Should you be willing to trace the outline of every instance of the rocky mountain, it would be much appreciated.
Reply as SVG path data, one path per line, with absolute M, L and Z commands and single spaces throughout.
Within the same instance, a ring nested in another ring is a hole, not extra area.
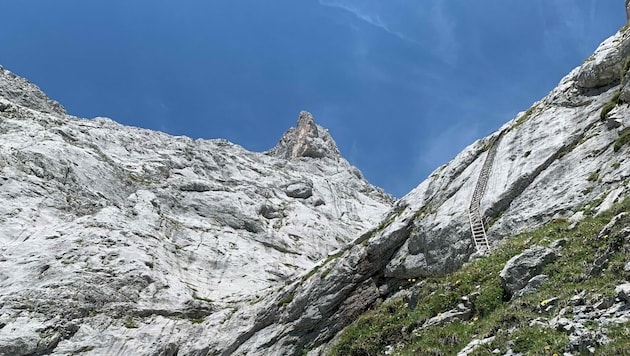
M 342 158 L 331 136 L 305 112 L 300 113 L 296 128 L 289 129 L 271 151 L 255 154 L 224 140 L 195 140 L 119 125 L 107 118 L 79 119 L 71 116 L 32 85 L 5 70 L 0 70 L 0 201 L 0 354 L 242 355 L 395 354 L 468 354 L 570 353 L 590 352 L 628 337 L 630 314 L 630 274 L 630 232 L 628 215 L 630 184 L 630 29 L 626 26 L 601 44 L 594 54 L 560 81 L 554 90 L 489 136 L 476 141 L 397 202 L 364 180 L 359 171 Z
M 243 310 L 240 315 L 251 316 L 251 325 L 231 345 L 227 339 L 210 343 L 209 349 L 220 353 L 255 354 L 297 354 L 309 349 L 313 355 L 328 350 L 329 342 L 353 320 L 372 307 L 404 290 L 414 287 L 416 282 L 456 271 L 472 258 L 479 257 L 471 231 L 471 204 L 483 166 L 492 150 L 494 157 L 480 204 L 489 243 L 494 248 L 521 232 L 532 231 L 558 219 L 565 219 L 577 223 L 589 215 L 603 212 L 624 199 L 630 191 L 630 161 L 628 153 L 630 138 L 630 110 L 626 93 L 630 88 L 628 57 L 630 53 L 630 31 L 627 26 L 602 43 L 594 54 L 560 81 L 559 85 L 544 98 L 506 124 L 493 134 L 470 145 L 449 163 L 437 169 L 429 178 L 400 200 L 379 225 L 356 239 L 338 258 L 327 261 L 307 279 L 297 280 L 280 293 L 267 298 L 267 304 L 257 310 Z M 219 330 L 228 334 L 237 325 L 228 323 Z
M 204 329 L 212 330 L 206 323 L 223 324 L 236 310 L 253 303 L 301 275 L 381 219 L 394 203 L 391 197 L 366 182 L 359 170 L 343 159 L 327 131 L 314 123 L 310 113 L 301 112 L 297 127 L 288 131 L 277 146 L 266 153 L 253 153 L 224 140 L 194 140 L 120 125 L 104 117 L 88 120 L 71 117 L 33 85 L 4 69 L 0 70 L 0 201 L 0 355 L 82 352 L 144 354 L 177 344 Z M 171 335 L 165 347 L 158 341 L 165 332 Z M 155 344 L 140 342 L 152 334 L 157 338 Z M 139 340 L 131 346 L 129 338 Z

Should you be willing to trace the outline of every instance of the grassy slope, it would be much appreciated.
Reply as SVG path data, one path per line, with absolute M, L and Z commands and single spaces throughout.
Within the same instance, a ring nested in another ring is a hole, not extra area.
M 569 340 L 567 335 L 558 331 L 538 326 L 530 326 L 530 322 L 537 318 L 552 318 L 565 306 L 571 297 L 581 291 L 586 291 L 586 301 L 595 301 L 614 296 L 614 288 L 626 278 L 623 269 L 625 262 L 630 261 L 630 248 L 622 245 L 619 235 L 615 237 L 615 231 L 598 239 L 598 234 L 611 218 L 624 211 L 630 211 L 630 197 L 612 209 L 598 216 L 589 216 L 572 229 L 568 230 L 569 224 L 566 220 L 551 221 L 538 229 L 509 238 L 489 256 L 469 262 L 458 271 L 448 275 L 417 281 L 422 285 L 416 286 L 422 293 L 418 305 L 414 310 L 410 310 L 404 297 L 394 298 L 366 313 L 343 331 L 338 343 L 332 350 L 332 355 L 382 355 L 388 345 L 396 345 L 395 355 L 454 355 L 473 339 L 495 336 L 494 341 L 477 349 L 474 355 L 487 355 L 497 348 L 503 353 L 507 351 L 509 342 L 515 352 L 545 355 L 562 354 Z M 550 277 L 547 282 L 537 293 L 506 301 L 500 284 L 499 273 L 511 257 L 534 245 L 548 245 L 557 239 L 566 239 L 567 243 L 558 259 L 546 267 L 543 273 Z M 461 297 L 475 292 L 479 293 L 473 308 L 473 315 L 470 320 L 425 328 L 418 328 L 428 319 L 457 306 Z M 627 350 L 630 333 L 630 324 L 608 328 L 607 334 L 613 341 L 599 350 L 600 354 L 621 354 Z M 585 278 L 594 261 L 608 247 L 616 248 L 603 272 Z M 555 297 L 560 299 L 546 312 L 547 301 Z

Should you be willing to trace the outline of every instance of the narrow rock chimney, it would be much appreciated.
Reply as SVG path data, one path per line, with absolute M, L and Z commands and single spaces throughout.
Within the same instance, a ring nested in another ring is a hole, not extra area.
M 625 3 L 627 19 L 630 20 L 630 0 L 626 0 Z

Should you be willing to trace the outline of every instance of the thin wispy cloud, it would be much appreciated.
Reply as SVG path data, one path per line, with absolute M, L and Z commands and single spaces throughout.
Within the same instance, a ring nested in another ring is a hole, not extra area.
M 403 41 L 420 47 L 449 66 L 454 66 L 457 61 L 460 46 L 455 32 L 457 23 L 448 11 L 448 3 L 441 0 L 430 0 L 422 3 L 406 0 L 394 0 L 385 2 L 373 0 L 317 0 L 320 5 L 345 11 L 367 24 L 377 28 Z
M 318 0 L 320 5 L 336 8 L 346 11 L 352 14 L 357 18 L 367 23 L 384 31 L 389 34 L 399 38 L 404 41 L 410 42 L 414 44 L 420 45 L 420 43 L 404 34 L 389 27 L 381 18 L 379 14 L 370 14 L 362 10 L 346 1 L 336 0 Z
M 432 31 L 436 36 L 435 42 L 437 45 L 436 50 L 438 57 L 442 58 L 447 63 L 452 66 L 456 64 L 458 57 L 458 53 L 459 47 L 455 32 L 456 24 L 455 20 L 448 16 L 444 6 L 444 1 L 440 0 L 437 0 L 431 9 L 431 15 L 430 19 L 432 27 Z

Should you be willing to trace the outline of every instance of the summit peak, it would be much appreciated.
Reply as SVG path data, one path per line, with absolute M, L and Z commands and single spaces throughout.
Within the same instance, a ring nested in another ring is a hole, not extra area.
M 277 145 L 267 153 L 271 155 L 288 159 L 303 157 L 316 158 L 338 158 L 340 153 L 334 141 L 326 129 L 316 124 L 312 114 L 306 111 L 300 111 L 296 127 L 292 127 L 284 133 Z

